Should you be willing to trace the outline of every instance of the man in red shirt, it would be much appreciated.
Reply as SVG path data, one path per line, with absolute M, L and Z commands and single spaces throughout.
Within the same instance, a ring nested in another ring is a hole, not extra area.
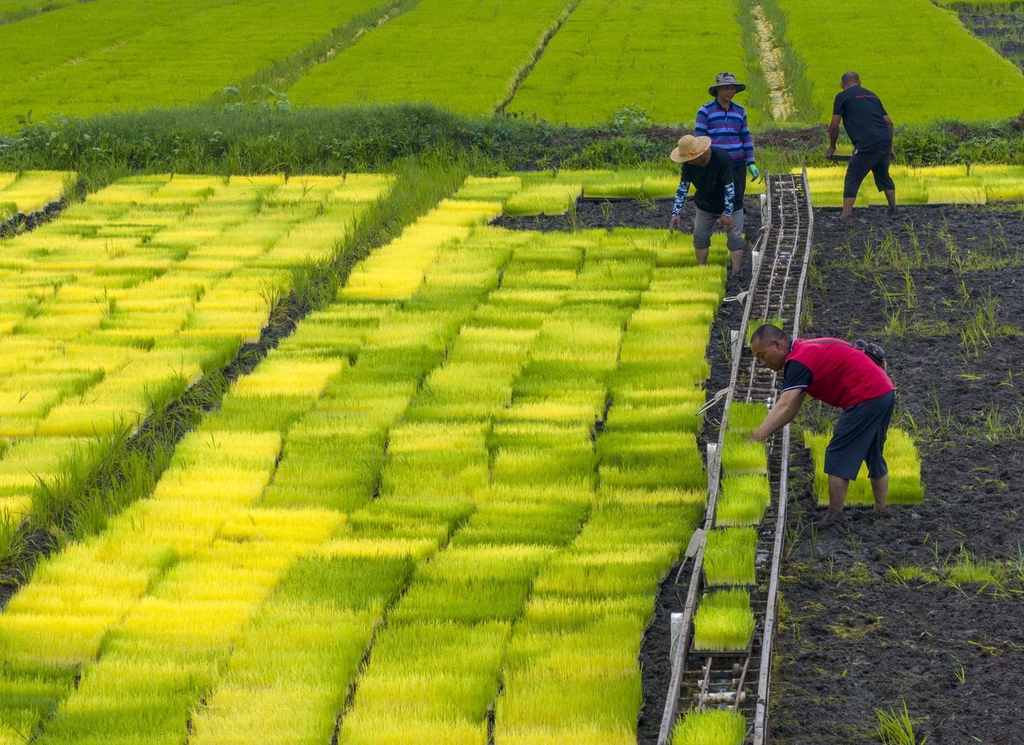
M 862 462 L 867 464 L 877 512 L 885 509 L 888 491 L 888 470 L 883 451 L 895 399 L 895 388 L 885 371 L 865 353 L 844 340 L 831 338 L 791 340 L 786 332 L 767 324 L 758 328 L 751 337 L 750 348 L 759 363 L 773 370 L 784 372 L 779 398 L 760 427 L 751 436 L 751 441 L 762 441 L 795 418 L 807 394 L 842 410 L 826 452 L 824 471 L 828 474 L 829 506 L 823 522 L 827 524 L 840 519 L 850 480 L 856 479 Z

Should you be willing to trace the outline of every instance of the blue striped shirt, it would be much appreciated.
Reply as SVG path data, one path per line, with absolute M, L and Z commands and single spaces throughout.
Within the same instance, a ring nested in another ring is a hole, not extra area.
M 695 124 L 695 135 L 710 137 L 714 146 L 728 153 L 734 162 L 744 160 L 748 166 L 755 163 L 752 138 L 748 126 L 745 109 L 735 102 L 731 103 L 729 110 L 725 109 L 714 99 L 698 109 Z

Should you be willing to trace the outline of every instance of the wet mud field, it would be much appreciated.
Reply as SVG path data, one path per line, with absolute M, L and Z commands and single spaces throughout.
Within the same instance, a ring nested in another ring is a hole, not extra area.
M 871 339 L 886 347 L 889 373 L 898 388 L 898 425 L 911 432 L 921 453 L 925 500 L 918 506 L 892 506 L 884 515 L 848 508 L 843 524 L 820 531 L 815 524 L 821 513 L 812 495 L 813 466 L 806 451 L 795 446 L 790 465 L 790 508 L 770 706 L 771 742 L 814 745 L 879 742 L 877 711 L 908 711 L 918 743 L 927 735 L 929 745 L 1024 743 L 1024 713 L 1016 702 L 1024 683 L 1024 396 L 1024 211 L 986 207 L 902 207 L 892 218 L 879 209 L 857 209 L 852 220 L 840 221 L 837 210 L 817 209 L 802 335 Z M 639 743 L 656 743 L 671 671 L 668 646 L 670 613 L 681 608 L 689 579 L 673 570 L 662 585 L 653 619 L 641 650 L 645 701 L 638 729 Z M 503 218 L 507 226 L 546 230 L 623 226 L 666 227 L 672 203 L 620 202 L 605 205 L 579 202 L 575 217 Z M 713 371 L 706 388 L 713 393 L 728 384 L 730 365 L 722 339 L 739 326 L 743 308 L 733 302 L 721 307 L 707 352 Z M 809 404 L 798 423 L 813 428 L 835 414 Z M 754 202 L 747 200 L 748 239 L 755 237 L 759 223 Z M 704 440 L 718 439 L 709 421 Z

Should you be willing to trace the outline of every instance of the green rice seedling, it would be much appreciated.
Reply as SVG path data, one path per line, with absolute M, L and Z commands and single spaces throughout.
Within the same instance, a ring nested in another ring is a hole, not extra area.
M 732 585 L 754 585 L 756 581 L 755 570 L 755 558 L 757 542 L 757 531 L 753 528 L 727 528 L 707 532 L 703 565 L 707 586 Z
M 748 474 L 748 475 L 723 476 L 720 492 L 716 504 L 715 524 L 720 527 L 735 526 L 755 526 L 759 524 L 770 501 L 770 485 L 766 475 Z
M 709 592 L 702 597 L 694 616 L 693 650 L 698 651 L 737 651 L 745 649 L 748 645 L 755 626 L 755 621 L 751 610 L 749 593 L 745 590 L 732 589 Z
M 784 328 L 785 319 L 777 317 L 772 318 L 758 319 L 757 320 L 751 319 L 748 323 L 745 344 L 749 348 L 751 337 L 755 331 L 762 326 L 766 325 L 770 325 L 780 329 Z
M 888 504 L 914 504 L 923 501 L 924 489 L 920 479 L 920 455 L 909 434 L 902 430 L 890 428 L 884 450 L 884 454 L 889 468 Z M 820 434 L 805 432 L 805 444 L 811 452 L 816 468 L 815 491 L 819 505 L 828 505 L 828 477 L 823 471 L 825 450 L 831 438 L 831 432 Z M 866 465 L 862 464 L 857 478 L 849 483 L 846 504 L 854 506 L 870 506 L 875 504 Z
M 685 506 L 666 504 L 645 504 L 626 502 L 608 502 L 601 493 L 598 503 L 575 543 L 574 548 L 587 551 L 604 551 L 619 547 L 674 543 L 690 536 L 703 514 L 699 504 L 690 504 Z
M 566 737 L 579 727 L 571 722 L 587 722 L 586 731 L 601 731 L 604 735 L 602 742 L 624 742 L 628 734 L 635 740 L 636 719 L 643 699 L 639 670 L 635 668 L 627 672 L 611 671 L 588 674 L 561 674 L 541 669 L 536 672 L 528 667 L 522 671 L 505 675 L 505 685 L 496 705 L 496 739 L 504 741 L 507 734 L 524 738 L 529 734 L 553 730 Z
M 676 724 L 673 730 L 672 742 L 678 745 L 742 745 L 746 737 L 746 720 L 742 714 L 730 710 L 720 709 L 700 709 L 687 712 Z
M 740 435 L 750 435 L 762 424 L 768 412 L 767 406 L 759 402 L 753 402 L 747 403 L 734 401 L 731 405 L 728 412 L 728 427 L 730 432 L 734 432 Z
M 633 595 L 609 598 L 565 597 L 558 593 L 533 593 L 526 604 L 521 622 L 523 627 L 536 632 L 562 633 L 582 629 L 612 617 L 630 617 L 642 625 L 647 623 L 653 611 L 653 605 L 650 599 L 640 595 Z
M 469 176 L 455 195 L 455 199 L 503 201 L 521 190 L 522 182 L 519 176 L 485 177 Z
M 463 623 L 475 623 L 487 620 L 512 620 L 520 614 L 530 589 L 530 584 L 539 566 L 551 555 L 551 549 L 540 546 L 487 546 L 481 545 L 458 550 L 450 549 L 419 571 L 401 602 L 389 614 L 389 619 L 396 623 L 432 620 L 448 620 Z
M 668 487 L 681 489 L 698 488 L 706 484 L 706 476 L 694 435 L 690 433 L 680 433 L 671 437 L 678 443 L 676 457 L 648 463 L 642 458 L 631 459 L 619 465 L 602 463 L 599 467 L 600 482 L 603 488 L 637 488 L 654 490 Z
M 767 448 L 763 442 L 747 442 L 751 433 L 730 428 L 725 435 L 721 457 L 721 465 L 723 474 L 727 476 L 733 476 L 745 474 L 767 474 Z
M 814 101 L 822 116 L 827 119 L 834 95 L 839 92 L 838 75 L 824 66 L 827 60 L 839 56 L 850 61 L 868 87 L 880 96 L 895 122 L 920 123 L 933 120 L 937 112 L 955 109 L 959 118 L 968 121 L 1015 115 L 1024 104 L 1024 85 L 1019 72 L 1011 62 L 1001 58 L 964 28 L 955 14 L 937 7 L 927 0 L 916 0 L 903 6 L 898 17 L 888 13 L 882 8 L 865 2 L 857 8 L 866 23 L 880 23 L 885 32 L 878 35 L 875 46 L 869 55 L 852 40 L 842 39 L 826 50 L 817 42 L 822 38 L 830 38 L 840 28 L 830 20 L 822 23 L 816 15 L 816 5 L 809 0 L 780 0 L 779 7 L 786 15 L 787 41 L 806 63 L 805 71 L 813 86 Z M 910 101 L 902 95 L 921 74 L 938 75 L 948 82 L 942 91 L 934 91 Z M 943 54 L 919 55 L 909 49 L 906 40 L 943 38 Z M 985 98 L 985 92 L 976 85 L 978 79 L 985 80 L 1001 101 L 997 108 L 974 103 Z M 900 69 L 900 75 L 886 82 L 886 69 Z M 886 59 L 887 65 L 878 64 L 880 59 Z
M 875 713 L 878 721 L 877 736 L 882 742 L 888 745 L 918 745 L 918 740 L 913 729 L 913 723 L 904 701 L 902 705 L 902 710 L 892 709 L 886 712 L 875 708 Z M 928 738 L 926 735 L 921 741 L 920 745 L 924 745 Z
M 289 396 L 270 396 L 257 399 L 228 396 L 223 399 L 221 407 L 204 419 L 204 427 L 208 432 L 227 431 L 274 431 L 284 434 L 304 414 L 309 410 L 309 402 L 305 399 Z
M 470 547 L 483 544 L 504 545 L 511 544 L 557 546 L 567 546 L 578 534 L 590 511 L 589 503 L 565 501 L 533 500 L 525 495 L 513 501 L 490 500 L 481 506 L 452 539 L 451 545 L 455 547 Z
M 534 582 L 534 592 L 571 597 L 598 599 L 619 597 L 631 594 L 648 595 L 653 592 L 663 575 L 679 555 L 679 545 L 674 542 L 623 549 L 616 547 L 606 550 L 599 546 L 596 551 L 576 551 L 555 557 Z

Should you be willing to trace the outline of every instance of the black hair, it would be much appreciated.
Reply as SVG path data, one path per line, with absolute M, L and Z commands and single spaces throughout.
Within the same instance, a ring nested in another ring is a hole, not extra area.
M 762 343 L 770 343 L 777 340 L 785 342 L 789 342 L 789 335 L 781 329 L 769 323 L 765 323 L 758 327 L 753 333 L 750 340 L 750 345 L 755 342 Z

